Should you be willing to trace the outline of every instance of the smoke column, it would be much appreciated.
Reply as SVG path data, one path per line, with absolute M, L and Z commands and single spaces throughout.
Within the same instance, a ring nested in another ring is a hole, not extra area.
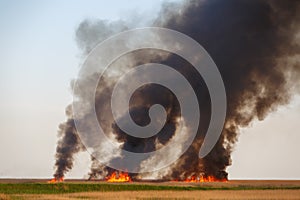
M 300 2 L 291 0 L 285 1 L 275 0 L 271 1 L 263 0 L 231 0 L 227 1 L 217 0 L 207 1 L 190 1 L 182 7 L 179 12 L 173 11 L 167 4 L 162 11 L 163 15 L 157 22 L 165 27 L 177 30 L 190 36 L 201 44 L 209 53 L 219 68 L 225 84 L 228 101 L 228 108 L 225 126 L 221 138 L 210 154 L 202 160 L 196 159 L 196 151 L 199 147 L 199 143 L 195 142 L 195 149 L 191 148 L 173 168 L 168 176 L 175 177 L 184 173 L 190 174 L 200 172 L 218 177 L 226 175 L 225 169 L 231 162 L 230 155 L 241 127 L 246 127 L 255 119 L 262 120 L 279 106 L 288 103 L 292 93 L 291 85 L 299 83 L 297 79 L 289 80 L 289 73 L 295 74 L 299 79 L 299 63 L 288 64 L 288 59 L 299 55 L 299 43 L 296 43 L 295 34 L 299 32 L 300 18 L 299 10 Z
M 206 49 L 218 67 L 224 81 L 227 95 L 227 115 L 222 135 L 212 151 L 203 159 L 198 159 L 198 153 L 209 123 L 210 115 L 210 98 L 205 84 L 200 76 L 195 76 L 195 70 L 184 60 L 176 55 L 159 51 L 155 53 L 143 50 L 132 53 L 122 61 L 116 61 L 115 65 L 131 68 L 139 64 L 153 62 L 165 64 L 175 69 L 185 76 L 192 86 L 199 100 L 201 115 L 200 127 L 193 143 L 176 163 L 156 174 L 158 178 L 169 179 L 184 179 L 193 175 L 215 176 L 220 179 L 227 178 L 226 167 L 231 164 L 231 152 L 238 138 L 240 128 L 247 127 L 256 119 L 263 120 L 269 113 L 274 111 L 280 106 L 288 103 L 293 94 L 299 91 L 300 65 L 300 44 L 299 40 L 300 20 L 300 1 L 292 0 L 204 0 L 200 1 L 187 1 L 177 4 L 165 3 L 162 7 L 159 17 L 153 22 L 154 26 L 166 27 L 183 33 L 193 38 Z M 105 127 L 111 138 L 115 139 L 123 149 L 135 152 L 148 152 L 157 149 L 166 144 L 176 133 L 176 120 L 180 115 L 180 107 L 175 96 L 168 89 L 154 84 L 143 87 L 135 92 L 129 105 L 130 113 L 134 121 L 141 126 L 149 123 L 148 109 L 154 104 L 161 104 L 167 111 L 167 122 L 165 126 L 157 135 L 147 139 L 135 138 L 124 133 L 116 126 L 109 107 L 111 91 L 117 80 L 108 74 L 99 83 L 99 88 L 96 92 L 96 109 L 99 123 Z M 71 118 L 60 126 L 60 139 L 58 143 L 56 158 L 56 170 L 55 177 L 60 177 L 73 167 L 73 154 L 83 149 L 76 135 L 76 130 Z M 84 21 L 80 25 L 76 33 L 78 43 L 84 53 L 88 53 L 97 43 L 111 34 L 132 28 L 124 22 L 117 22 L 111 23 L 100 21 L 96 22 Z M 91 176 L 108 173 L 112 169 L 107 169 L 96 160 L 92 158 Z M 88 79 L 79 77 L 79 83 L 82 87 L 89 88 Z M 155 165 L 155 161 L 148 159 L 140 167 Z M 83 102 L 85 93 L 83 92 L 75 95 Z M 103 154 L 105 162 L 112 162 L 115 160 Z M 170 155 L 177 153 L 175 149 Z M 184 119 L 188 121 L 194 119 Z
M 67 116 L 70 117 L 65 123 L 60 124 L 58 134 L 59 140 L 57 144 L 56 153 L 55 158 L 56 156 L 55 168 L 56 166 L 56 171 L 54 175 L 57 181 L 61 178 L 63 178 L 65 173 L 72 169 L 74 160 L 73 155 L 78 152 L 84 149 L 81 144 L 75 128 L 74 120 L 71 118 L 70 107 L 67 107 L 66 112 Z

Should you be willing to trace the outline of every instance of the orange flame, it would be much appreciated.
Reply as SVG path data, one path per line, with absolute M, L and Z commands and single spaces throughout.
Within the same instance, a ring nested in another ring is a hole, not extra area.
M 114 172 L 110 175 L 110 176 L 106 178 L 107 182 L 130 182 L 132 181 L 129 175 L 127 174 L 129 173 L 123 172 L 118 172 L 120 173 Z
M 186 179 L 186 180 L 183 181 L 186 182 L 226 182 L 227 180 L 226 178 L 222 179 L 219 179 L 213 176 L 202 176 L 198 177 L 194 176 L 190 176 L 192 177 Z
M 54 183 L 63 182 L 64 181 L 64 177 L 59 177 L 61 178 L 54 178 L 47 182 L 50 183 Z

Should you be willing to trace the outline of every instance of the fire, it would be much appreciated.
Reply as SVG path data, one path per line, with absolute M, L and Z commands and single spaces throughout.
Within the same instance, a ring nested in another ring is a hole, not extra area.
M 184 182 L 226 182 L 227 180 L 226 178 L 220 179 L 217 178 L 213 176 L 202 176 L 198 177 L 194 176 L 191 176 L 191 177 L 184 180 Z
M 64 177 L 59 177 L 61 178 L 54 178 L 47 182 L 50 183 L 54 183 L 63 182 L 64 181 Z
M 129 173 L 123 172 L 113 172 L 110 176 L 106 178 L 107 182 L 130 182 L 132 181 L 129 175 L 127 174 Z

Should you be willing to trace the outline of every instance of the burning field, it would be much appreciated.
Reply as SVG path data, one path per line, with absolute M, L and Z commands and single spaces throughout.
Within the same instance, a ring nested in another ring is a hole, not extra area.
M 81 67 L 77 76 L 71 83 L 73 102 L 65 108 L 66 119 L 58 125 L 57 143 L 55 147 L 54 158 L 45 159 L 53 161 L 53 170 L 47 180 L 13 179 L 0 179 L 0 200 L 21 199 L 300 199 L 300 180 L 231 180 L 228 167 L 234 164 L 232 154 L 241 134 L 258 121 L 262 122 L 273 113 L 288 105 L 300 95 L 300 0 L 183 0 L 174 2 L 164 2 L 157 15 L 152 15 L 153 19 L 144 22 L 142 18 L 134 17 L 117 20 L 86 19 L 77 24 L 75 32 L 75 39 L 79 49 Z M 70 179 L 70 173 L 74 168 L 76 156 L 82 152 L 86 153 L 89 164 L 80 180 Z M 188 47 L 166 34 L 142 34 L 138 37 L 134 37 L 133 31 L 147 29 L 146 26 L 158 30 L 168 30 L 189 39 Z M 289 165 L 284 159 L 289 156 L 296 164 L 298 151 L 293 149 L 286 154 L 272 154 L 275 161 Z M 163 48 L 152 48 L 145 46 L 126 52 L 129 47 L 139 44 L 159 44 L 163 47 L 170 43 L 177 51 L 171 52 Z M 155 70 L 167 69 L 175 73 L 156 73 L 143 69 L 140 74 L 132 72 L 148 64 L 155 64 Z M 150 81 L 152 77 L 163 77 L 170 86 L 179 85 L 175 93 L 170 87 Z M 37 161 L 32 163 L 32 174 L 42 175 L 46 170 L 36 165 Z M 14 177 L 23 176 L 18 170 L 8 169 L 4 166 L 1 176 L 14 172 Z M 217 71 L 220 81 L 205 77 L 201 72 L 211 73 Z M 206 146 L 207 141 L 212 144 L 206 155 L 201 154 L 202 148 Z M 193 46 L 191 40 L 204 50 L 199 53 L 189 46 Z M 123 54 L 113 60 L 112 55 L 120 49 L 125 49 Z M 3 151 L 15 167 L 15 157 Z M 175 77 L 178 73 L 188 86 L 187 88 Z M 246 150 L 254 155 L 258 153 L 255 146 Z M 100 55 L 94 53 L 101 44 L 104 48 Z M 122 40 L 116 37 L 126 32 L 129 37 Z M 114 45 L 107 45 L 111 38 L 116 38 Z M 185 108 L 196 115 L 184 115 Z M 261 168 L 260 162 L 252 162 L 249 168 L 255 165 Z M 259 138 L 264 146 L 268 147 L 267 140 Z M 155 113 L 155 109 L 163 112 L 163 118 Z M 129 79 L 123 78 L 131 72 L 134 76 Z M 222 122 L 220 128 L 213 122 L 218 120 Z M 148 127 L 158 130 L 154 134 L 149 131 Z M 178 52 L 187 52 L 187 59 Z M 117 100 L 113 98 L 119 86 Z M 131 130 L 139 130 L 137 134 L 130 134 Z M 32 162 L 26 154 L 25 162 Z M 212 134 L 218 135 L 213 143 Z M 24 142 L 23 149 L 31 145 Z M 293 139 L 285 129 L 282 134 L 286 134 Z M 28 138 L 34 143 L 39 139 Z M 14 147 L 14 143 L 7 143 L 9 147 Z M 131 92 L 136 83 L 141 83 Z M 285 177 L 294 179 L 294 174 Z M 182 104 L 184 98 L 188 104 Z M 263 158 L 268 162 L 269 156 Z M 40 149 L 44 143 L 39 143 Z M 290 168 L 286 167 L 281 173 Z

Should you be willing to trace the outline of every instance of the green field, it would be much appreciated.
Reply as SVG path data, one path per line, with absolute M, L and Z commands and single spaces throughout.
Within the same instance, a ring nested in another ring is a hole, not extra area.
M 98 184 L 94 183 L 90 184 L 80 183 L 59 183 L 55 184 L 39 183 L 0 183 L 0 193 L 5 194 L 61 194 L 66 193 L 87 192 L 91 192 L 95 191 L 99 192 L 118 191 L 145 191 L 154 190 L 177 191 L 184 191 L 207 190 L 299 190 L 300 186 L 280 186 L 282 187 L 274 186 L 251 186 L 243 185 L 231 187 L 227 187 L 197 186 L 176 186 L 158 185 L 136 184 Z

